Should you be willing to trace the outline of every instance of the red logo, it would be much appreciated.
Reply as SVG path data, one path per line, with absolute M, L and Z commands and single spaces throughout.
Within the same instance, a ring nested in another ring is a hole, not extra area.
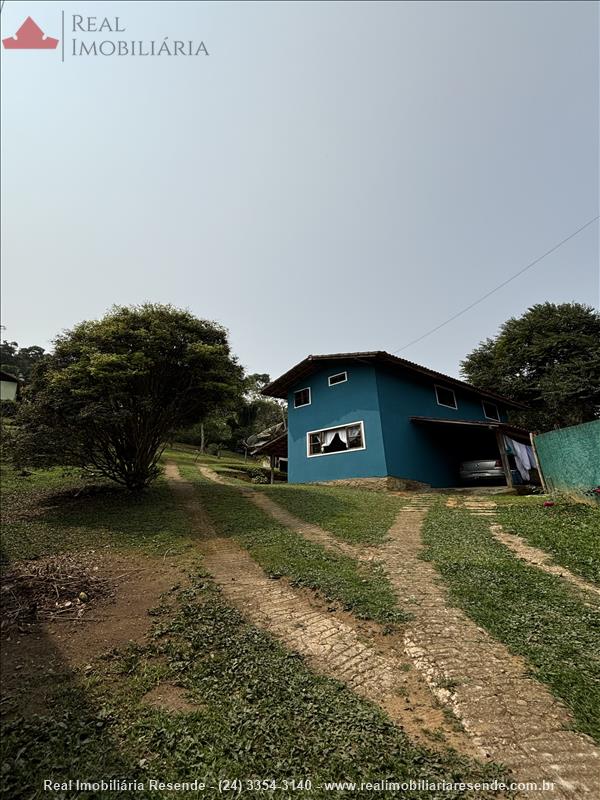
M 58 39 L 46 36 L 32 18 L 28 17 L 18 30 L 14 36 L 3 39 L 3 46 L 7 49 L 56 49 L 58 44 Z

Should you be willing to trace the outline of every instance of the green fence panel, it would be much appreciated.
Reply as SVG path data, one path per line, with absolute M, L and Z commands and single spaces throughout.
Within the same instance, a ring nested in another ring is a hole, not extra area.
M 563 492 L 582 495 L 586 497 L 593 497 L 592 490 L 600 485 L 600 420 L 556 430 L 535 436 L 535 446 L 542 471 L 549 491 Z

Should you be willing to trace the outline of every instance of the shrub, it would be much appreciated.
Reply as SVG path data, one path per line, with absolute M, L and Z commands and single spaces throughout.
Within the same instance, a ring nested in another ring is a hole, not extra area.
M 266 470 L 257 468 L 254 468 L 249 471 L 251 482 L 255 484 L 268 484 L 270 481 L 270 477 Z
M 2 400 L 0 403 L 0 416 L 3 418 L 14 418 L 17 412 L 18 408 L 16 402 L 12 400 Z

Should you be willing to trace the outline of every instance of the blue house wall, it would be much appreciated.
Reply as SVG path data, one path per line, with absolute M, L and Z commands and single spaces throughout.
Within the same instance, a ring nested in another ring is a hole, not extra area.
M 421 425 L 410 420 L 415 416 L 454 420 L 486 420 L 480 394 L 447 384 L 455 393 L 458 409 L 439 405 L 436 398 L 434 379 L 408 370 L 391 370 L 378 366 L 341 361 L 332 362 L 294 386 L 288 396 L 288 480 L 293 483 L 328 481 L 352 478 L 391 476 L 419 481 L 438 487 L 454 485 L 457 479 L 457 446 L 470 435 L 478 435 L 485 443 L 484 452 L 474 451 L 473 457 L 484 457 L 494 450 L 493 434 L 481 429 L 469 432 L 462 428 L 433 425 Z M 307 433 L 352 423 L 363 421 L 366 449 L 345 451 L 310 457 L 307 453 Z M 304 388 L 311 388 L 311 404 L 294 409 L 294 392 Z M 347 370 L 348 381 L 329 386 L 327 377 Z M 502 421 L 506 421 L 506 410 L 496 403 Z M 446 386 L 441 378 L 438 385 Z
M 387 475 L 387 469 L 383 442 L 376 375 L 374 367 L 352 363 L 332 363 L 293 388 L 288 397 L 288 481 L 294 483 L 335 480 L 354 477 L 381 477 Z M 307 432 L 352 423 L 363 420 L 366 449 L 321 455 L 309 458 L 307 454 Z M 311 388 L 311 404 L 294 409 L 294 392 L 307 387 Z M 328 377 L 344 370 L 348 371 L 349 381 L 329 387 Z
M 463 389 L 410 371 L 393 372 L 379 368 L 377 372 L 377 384 L 388 475 L 420 481 L 435 487 L 452 486 L 457 480 L 456 470 L 457 461 L 448 438 L 449 434 L 446 426 L 421 425 L 411 421 L 411 417 L 420 416 L 441 419 L 486 421 L 481 396 Z M 437 404 L 435 384 L 453 389 L 456 399 L 457 409 Z M 501 420 L 506 422 L 506 411 L 496 402 Z M 455 437 L 460 436 L 463 428 L 451 430 Z M 487 453 L 474 451 L 474 457 L 485 457 Z M 495 446 L 492 441 L 491 452 L 495 453 Z

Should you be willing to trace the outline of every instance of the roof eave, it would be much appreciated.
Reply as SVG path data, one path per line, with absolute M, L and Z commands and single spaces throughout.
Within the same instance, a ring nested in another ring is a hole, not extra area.
M 490 391 L 480 389 L 459 379 L 453 378 L 392 355 L 384 351 L 357 352 L 317 355 L 310 355 L 262 389 L 262 395 L 286 399 L 289 389 L 304 375 L 310 375 L 314 371 L 313 364 L 317 361 L 352 360 L 365 360 L 378 358 L 395 366 L 417 372 L 433 379 L 441 380 L 511 407 L 527 411 L 528 406 Z
M 473 427 L 484 428 L 492 430 L 499 430 L 506 433 L 523 437 L 529 440 L 530 433 L 528 429 L 515 426 L 505 422 L 492 420 L 480 420 L 458 419 L 439 418 L 418 416 L 410 416 L 411 422 L 419 423 L 436 424 L 446 425 L 460 427 Z
M 279 449 L 279 447 L 284 441 L 286 446 L 285 449 L 287 455 L 287 431 L 270 440 L 259 445 L 251 450 L 252 455 L 263 453 L 269 453 L 270 450 Z

